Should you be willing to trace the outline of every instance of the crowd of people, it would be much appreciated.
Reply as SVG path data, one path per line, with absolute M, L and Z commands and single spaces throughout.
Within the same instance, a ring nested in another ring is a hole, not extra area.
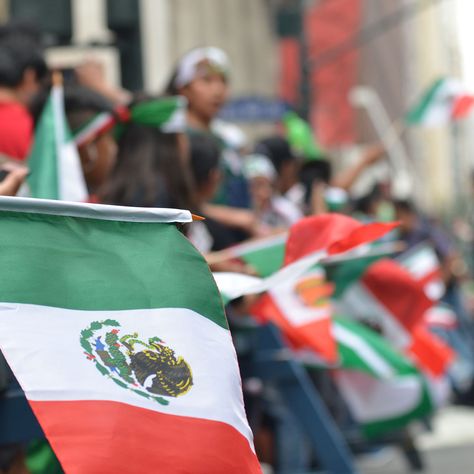
M 273 135 L 259 138 L 253 142 L 237 127 L 219 119 L 219 113 L 229 97 L 232 83 L 232 68 L 226 53 L 214 46 L 192 49 L 179 59 L 164 92 L 156 96 L 124 90 L 107 83 L 100 64 L 90 60 L 76 68 L 73 77 L 64 78 L 64 102 L 67 121 L 73 135 L 77 134 L 99 114 L 106 113 L 113 117 L 113 127 L 102 128 L 79 144 L 78 149 L 90 202 L 127 206 L 183 208 L 205 218 L 183 228 L 184 233 L 208 261 L 212 271 L 229 271 L 255 275 L 257 270 L 243 260 L 223 258 L 219 252 L 242 242 L 282 234 L 301 218 L 335 211 L 354 216 L 363 221 L 399 220 L 401 224 L 396 238 L 403 241 L 407 250 L 421 242 L 429 242 L 439 258 L 446 290 L 443 299 L 453 307 L 465 330 L 449 341 L 463 356 L 465 386 L 456 386 L 458 398 L 472 403 L 473 354 L 474 342 L 470 334 L 472 322 L 460 299 L 458 282 L 463 269 L 455 246 L 440 226 L 423 217 L 409 200 L 395 200 L 390 193 L 390 183 L 378 183 L 366 196 L 354 198 L 351 193 L 354 182 L 374 164 L 385 158 L 385 149 L 380 145 L 366 147 L 355 164 L 338 172 L 334 171 L 330 156 L 310 157 L 295 145 L 284 126 L 276 127 Z M 39 34 L 33 29 L 23 25 L 3 25 L 0 33 L 0 195 L 28 195 L 28 158 L 34 139 L 35 128 L 39 121 L 52 84 L 52 75 L 45 62 Z M 255 437 L 257 453 L 278 472 L 301 472 L 317 465 L 314 455 L 305 443 L 304 434 L 291 412 L 274 392 L 246 382 L 246 374 L 242 373 L 250 421 Z M 231 323 L 246 311 L 246 300 L 230 302 Z M 4 472 L 22 457 L 14 450 L 0 458 Z M 239 357 L 246 357 L 245 345 L 235 341 Z M 277 449 L 284 444 L 288 449 Z

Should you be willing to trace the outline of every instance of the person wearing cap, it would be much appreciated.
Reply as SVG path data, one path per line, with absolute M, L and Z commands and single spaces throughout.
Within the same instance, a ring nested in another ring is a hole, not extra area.
M 240 157 L 234 147 L 234 143 L 229 143 L 228 136 L 223 130 L 223 123 L 217 119 L 217 115 L 227 100 L 229 95 L 230 64 L 226 53 L 217 47 L 204 47 L 191 50 L 180 59 L 170 80 L 166 92 L 170 94 L 180 94 L 188 100 L 187 117 L 187 131 L 188 135 L 203 133 L 212 135 L 219 140 L 221 151 L 220 165 L 222 172 L 222 183 L 214 199 L 215 204 L 233 207 L 244 208 L 250 208 L 250 197 L 247 183 L 242 174 Z M 216 209 L 218 216 L 221 209 Z
M 167 88 L 167 93 L 183 95 L 188 100 L 187 119 L 189 128 L 207 132 L 211 132 L 211 124 L 226 101 L 229 93 L 228 81 L 229 77 L 229 61 L 223 50 L 213 47 L 197 48 L 184 55 L 178 63 Z
M 244 158 L 244 174 L 249 182 L 251 192 L 253 208 L 258 218 L 262 224 L 275 229 L 286 229 L 303 217 L 301 211 L 289 200 L 275 192 L 275 187 L 277 176 L 276 170 L 269 158 L 264 155 L 252 154 Z

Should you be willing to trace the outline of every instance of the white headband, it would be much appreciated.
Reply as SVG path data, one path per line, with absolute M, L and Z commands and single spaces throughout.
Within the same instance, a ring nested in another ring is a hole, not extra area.
M 206 47 L 204 48 L 194 49 L 184 56 L 179 63 L 177 73 L 174 82 L 174 86 L 178 88 L 184 87 L 188 84 L 196 77 L 197 67 L 202 61 L 207 60 L 212 65 L 214 65 L 226 72 L 229 70 L 229 61 L 225 52 L 218 48 L 214 47 Z

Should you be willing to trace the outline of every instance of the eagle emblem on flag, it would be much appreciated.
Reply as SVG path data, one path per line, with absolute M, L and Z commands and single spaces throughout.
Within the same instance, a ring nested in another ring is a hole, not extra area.
M 122 388 L 126 388 L 143 397 L 154 400 L 163 405 L 169 404 L 168 400 L 162 397 L 176 397 L 186 394 L 191 388 L 194 383 L 190 366 L 181 356 L 176 356 L 174 351 L 169 347 L 158 336 L 150 337 L 146 342 L 140 339 L 138 333 L 127 334 L 120 336 L 120 324 L 117 320 L 108 319 L 103 321 L 94 321 L 85 329 L 81 331 L 80 343 L 88 360 L 92 362 L 101 374 L 111 379 Z

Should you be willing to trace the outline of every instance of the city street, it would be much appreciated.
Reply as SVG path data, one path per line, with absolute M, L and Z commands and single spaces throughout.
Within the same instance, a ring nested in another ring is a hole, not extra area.
M 424 455 L 426 466 L 425 473 L 432 474 L 468 474 L 473 472 L 474 450 L 474 410 L 463 407 L 448 407 L 441 411 L 434 420 L 434 433 L 421 434 L 418 439 L 418 444 Z M 364 474 L 405 474 L 410 472 L 404 459 L 396 449 L 387 448 L 375 456 L 358 461 L 359 470 Z

